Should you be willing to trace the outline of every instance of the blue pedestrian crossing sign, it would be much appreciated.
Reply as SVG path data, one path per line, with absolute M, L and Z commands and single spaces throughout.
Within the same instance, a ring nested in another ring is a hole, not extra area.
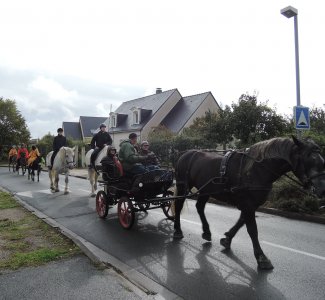
M 294 113 L 295 125 L 296 129 L 303 129 L 307 130 L 310 129 L 310 122 L 309 111 L 309 107 L 297 106 L 295 106 L 294 109 Z

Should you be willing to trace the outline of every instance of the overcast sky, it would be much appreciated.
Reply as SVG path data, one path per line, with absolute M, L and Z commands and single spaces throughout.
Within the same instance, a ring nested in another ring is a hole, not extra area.
M 259 101 L 266 101 L 281 114 L 292 114 L 292 108 L 296 103 L 294 35 L 294 20 L 285 18 L 279 11 L 289 5 L 298 9 L 301 96 L 301 105 L 324 107 L 325 33 L 325 0 L 306 1 L 300 0 L 283 1 L 243 0 L 224 1 L 208 0 L 193 1 L 171 0 L 91 0 L 86 1 L 60 0 L 51 1 L 43 0 L 0 0 L 0 97 L 15 100 L 20 111 L 25 118 L 33 138 L 40 138 L 49 132 L 56 135 L 56 129 L 62 125 L 62 121 L 78 121 L 80 115 L 108 117 L 111 105 L 114 111 L 122 102 L 152 94 L 157 87 L 167 90 L 177 88 L 185 96 L 211 91 L 220 105 L 228 105 L 237 100 L 242 93 L 257 91 Z

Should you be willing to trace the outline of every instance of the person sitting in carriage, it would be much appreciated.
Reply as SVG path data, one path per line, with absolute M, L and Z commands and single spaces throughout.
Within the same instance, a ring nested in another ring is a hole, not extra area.
M 125 140 L 120 143 L 119 158 L 125 173 L 129 173 L 131 175 L 135 175 L 145 173 L 149 171 L 142 163 L 146 162 L 147 156 L 143 156 L 137 153 L 137 152 L 134 146 L 137 142 L 137 135 L 136 133 L 132 133 L 129 135 L 129 139 Z
M 13 145 L 9 152 L 8 156 L 9 162 L 10 163 L 12 163 L 13 157 L 17 156 L 18 153 L 15 145 Z
M 32 149 L 29 154 L 27 164 L 28 166 L 32 166 L 33 162 L 39 157 L 40 157 L 40 155 L 39 151 L 36 146 L 34 146 L 33 144 Z
M 113 179 L 117 179 L 122 176 L 123 176 L 123 169 L 122 165 L 117 156 L 117 152 L 115 147 L 113 146 L 109 146 L 108 145 L 107 154 L 101 161 L 103 173 L 103 178 L 104 180 Z
M 89 166 L 95 168 L 95 161 L 99 153 L 105 146 L 106 145 L 112 145 L 112 139 L 110 135 L 106 130 L 106 124 L 102 123 L 101 125 L 100 123 L 100 131 L 94 135 L 91 141 L 91 148 L 95 150 L 93 152 L 91 155 L 90 159 L 91 165 Z
M 17 172 L 19 168 L 22 164 L 22 158 L 27 159 L 29 155 L 28 151 L 25 144 L 23 143 L 22 143 L 20 148 L 18 150 L 17 157 L 17 161 L 16 170 Z
M 158 158 L 157 157 L 153 151 L 149 150 L 149 142 L 147 141 L 142 141 L 139 152 L 139 154 L 143 156 L 147 156 L 147 158 L 145 162 L 144 163 L 145 167 L 147 167 L 147 169 L 151 171 L 152 170 L 160 169 L 159 162 Z

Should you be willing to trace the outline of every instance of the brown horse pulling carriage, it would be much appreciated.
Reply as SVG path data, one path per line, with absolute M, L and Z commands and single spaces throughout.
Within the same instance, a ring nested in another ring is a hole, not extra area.
M 146 173 L 133 176 L 128 176 L 118 177 L 118 171 L 115 165 L 111 164 L 102 164 L 102 173 L 103 181 L 99 182 L 105 189 L 97 192 L 96 199 L 96 210 L 100 218 L 106 218 L 110 207 L 117 204 L 117 208 L 119 221 L 122 227 L 129 230 L 133 225 L 135 220 L 135 213 L 141 211 L 146 212 L 152 209 L 161 208 L 168 219 L 173 220 L 174 218 L 171 208 L 173 199 L 173 193 L 170 189 L 173 183 L 173 172 L 168 170 L 161 169 L 150 171 Z

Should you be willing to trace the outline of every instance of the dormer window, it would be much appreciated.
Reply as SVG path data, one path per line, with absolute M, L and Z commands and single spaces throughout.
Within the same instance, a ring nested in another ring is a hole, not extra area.
M 110 113 L 110 127 L 113 128 L 117 127 L 117 114 L 115 113 Z
M 132 124 L 135 125 L 140 124 L 141 121 L 140 116 L 141 109 L 139 108 L 134 107 L 131 109 L 132 113 Z

